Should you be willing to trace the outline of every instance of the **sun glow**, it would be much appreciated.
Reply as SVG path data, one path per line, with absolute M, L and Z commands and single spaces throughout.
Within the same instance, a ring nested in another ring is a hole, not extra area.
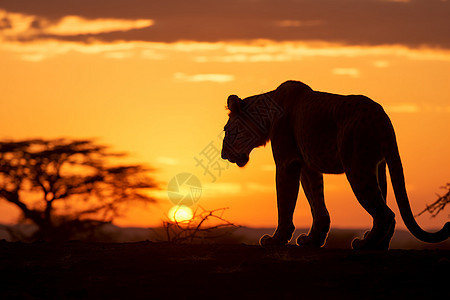
M 169 219 L 173 222 L 178 222 L 178 223 L 190 221 L 193 217 L 193 213 L 192 211 L 189 207 L 182 205 L 180 206 L 174 206 L 169 210 L 168 215 Z

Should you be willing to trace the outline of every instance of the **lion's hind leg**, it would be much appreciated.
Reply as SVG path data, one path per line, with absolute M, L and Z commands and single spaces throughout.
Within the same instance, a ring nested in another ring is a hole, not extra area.
M 388 249 L 390 241 L 394 232 L 395 224 L 395 215 L 386 204 L 384 193 L 380 187 L 377 176 L 377 169 L 375 166 L 372 168 L 364 168 L 361 163 L 358 168 L 352 169 L 347 169 L 346 174 L 353 191 L 359 202 L 363 207 L 373 218 L 373 228 L 365 235 L 363 239 L 354 239 L 351 246 L 355 249 L 376 249 L 380 250 L 384 249 Z
M 387 201 L 387 187 L 386 168 L 386 163 L 384 160 L 380 162 L 377 167 L 377 174 L 378 184 L 381 190 L 383 199 L 384 199 L 385 204 Z
M 387 188 L 386 167 L 386 161 L 382 160 L 378 165 L 377 169 L 377 173 L 378 183 L 382 193 L 382 197 L 383 197 L 385 203 L 387 203 Z M 379 246 L 378 244 L 379 249 L 388 249 L 389 247 L 390 241 L 394 233 L 395 227 L 395 219 L 393 223 L 384 240 L 380 241 Z

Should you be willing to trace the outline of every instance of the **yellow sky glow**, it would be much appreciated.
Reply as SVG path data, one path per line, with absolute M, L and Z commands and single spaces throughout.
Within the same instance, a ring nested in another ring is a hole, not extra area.
M 450 51 L 430 48 L 409 48 L 405 46 L 349 46 L 341 44 L 320 42 L 277 42 L 269 40 L 257 40 L 226 42 L 204 42 L 182 41 L 172 43 L 152 42 L 119 42 L 109 43 L 94 41 L 86 44 L 52 39 L 24 42 L 14 41 L 11 37 L 23 34 L 29 26 L 26 15 L 11 15 L 15 21 L 12 29 L 0 38 L 0 82 L 4 83 L 2 90 L 0 117 L 3 138 L 54 137 L 67 136 L 77 138 L 96 137 L 120 151 L 129 151 L 130 161 L 146 163 L 156 168 L 155 176 L 164 189 L 155 192 L 161 203 L 146 209 L 132 207 L 126 217 L 117 220 L 117 225 L 154 226 L 159 224 L 171 206 L 163 186 L 179 172 L 192 172 L 202 181 L 203 191 L 199 204 L 206 209 L 229 207 L 224 217 L 235 223 L 250 226 L 276 226 L 276 207 L 273 163 L 270 145 L 253 150 L 249 165 L 242 169 L 231 165 L 214 179 L 195 163 L 204 148 L 212 143 L 219 151 L 221 146 L 220 133 L 227 119 L 225 104 L 228 95 L 237 93 L 241 98 L 275 89 L 282 82 L 292 79 L 303 81 L 316 90 L 346 94 L 365 94 L 384 106 L 391 118 L 396 130 L 412 207 L 416 212 L 435 199 L 435 194 L 450 179 L 450 142 L 446 137 L 450 129 L 450 87 L 447 82 L 450 71 Z M 326 198 L 334 227 L 370 227 L 371 219 L 356 201 L 344 176 L 326 175 L 325 180 Z M 84 19 L 77 17 L 67 17 L 45 28 L 54 34 L 72 34 L 138 28 L 153 25 L 153 20 Z M 295 219 L 297 227 L 309 226 L 311 219 L 304 195 L 300 192 Z M 1 202 L 0 222 L 13 222 L 18 215 L 14 207 Z M 440 227 L 448 217 L 445 212 L 436 218 L 420 217 L 419 222 L 426 227 Z M 391 188 L 387 200 L 399 217 Z

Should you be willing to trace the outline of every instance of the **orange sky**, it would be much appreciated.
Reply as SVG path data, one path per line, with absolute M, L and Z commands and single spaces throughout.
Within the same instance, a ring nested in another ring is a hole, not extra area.
M 221 143 L 218 137 L 227 119 L 225 103 L 228 94 L 237 94 L 242 98 L 274 89 L 284 81 L 291 79 L 303 81 L 316 90 L 346 94 L 364 94 L 383 105 L 395 127 L 405 172 L 410 200 L 415 213 L 435 199 L 440 187 L 450 180 L 450 141 L 447 137 L 450 129 L 450 48 L 447 44 L 450 26 L 433 31 L 427 40 L 419 29 L 414 36 L 401 23 L 387 29 L 366 17 L 364 26 L 368 31 L 364 38 L 357 34 L 359 29 L 343 22 L 350 33 L 331 24 L 342 24 L 332 15 L 314 16 L 317 20 L 294 18 L 288 14 L 264 22 L 252 17 L 245 28 L 234 37 L 225 26 L 229 14 L 225 11 L 222 19 L 201 12 L 201 16 L 213 23 L 210 31 L 198 26 L 194 18 L 184 31 L 176 31 L 179 22 L 199 15 L 195 11 L 173 12 L 173 18 L 154 7 L 150 11 L 111 9 L 107 12 L 75 7 L 73 11 L 51 5 L 53 1 L 44 1 L 48 5 L 48 10 L 0 2 L 0 69 L 1 94 L 0 111 L 1 138 L 56 137 L 98 137 L 100 142 L 111 145 L 116 150 L 129 152 L 131 161 L 146 163 L 158 169 L 155 175 L 164 187 L 172 177 L 181 172 L 192 172 L 202 181 L 203 191 L 199 204 L 207 209 L 230 207 L 224 217 L 238 224 L 250 226 L 276 226 L 276 207 L 273 162 L 269 145 L 253 151 L 248 165 L 243 170 L 232 164 L 213 182 L 193 160 L 211 143 L 220 149 Z M 327 175 L 325 179 L 326 200 L 334 227 L 368 227 L 372 223 L 369 215 L 360 207 L 343 175 Z M 159 224 L 171 206 L 165 190 L 158 193 L 161 203 L 147 209 L 131 208 L 126 217 L 116 221 L 118 225 L 154 226 Z M 304 196 L 301 191 L 294 221 L 297 227 L 308 227 L 312 219 Z M 426 228 L 440 227 L 448 218 L 448 211 L 433 219 L 425 215 L 417 220 Z M 422 0 L 404 3 L 385 3 L 405 10 L 404 22 L 415 16 L 414 4 L 421 9 Z M 18 215 L 16 209 L 0 201 L 0 222 L 13 222 Z M 439 10 L 432 3 L 428 17 L 430 31 L 440 19 Z M 388 200 L 391 208 L 399 215 L 390 186 Z M 274 28 L 260 34 L 257 27 L 271 22 Z M 375 33 L 373 28 L 385 31 L 385 35 Z M 448 11 L 449 3 L 442 3 L 443 7 Z M 402 221 L 398 220 L 399 227 L 404 227 Z M 261 0 L 261 7 L 269 4 Z M 213 14 L 222 14 L 218 8 Z

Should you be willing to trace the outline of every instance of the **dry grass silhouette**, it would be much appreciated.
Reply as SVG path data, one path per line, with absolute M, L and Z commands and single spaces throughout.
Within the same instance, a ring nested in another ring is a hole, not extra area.
M 416 216 L 419 216 L 426 212 L 430 213 L 432 217 L 436 217 L 446 206 L 450 201 L 450 183 L 445 184 L 447 185 L 440 187 L 445 190 L 447 192 L 443 195 L 436 194 L 438 198 L 436 201 L 431 204 L 426 206 L 427 207 Z
M 200 206 L 198 206 L 195 210 L 191 219 L 187 221 L 179 222 L 163 221 L 163 232 L 156 232 L 160 241 L 165 241 L 173 243 L 200 243 L 221 242 L 226 242 L 227 239 L 232 239 L 231 234 L 240 227 L 229 221 L 223 217 L 224 213 L 228 208 L 222 208 L 210 210 L 207 210 Z

